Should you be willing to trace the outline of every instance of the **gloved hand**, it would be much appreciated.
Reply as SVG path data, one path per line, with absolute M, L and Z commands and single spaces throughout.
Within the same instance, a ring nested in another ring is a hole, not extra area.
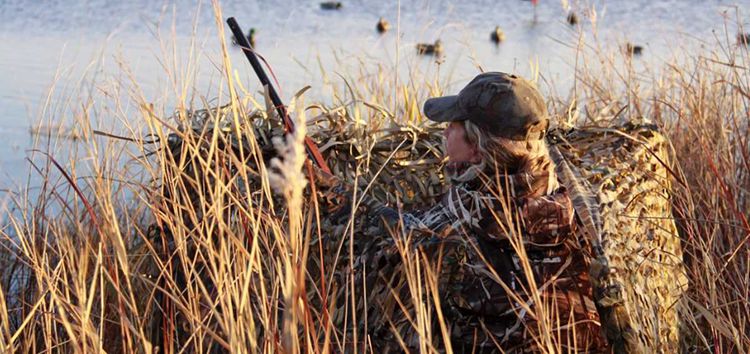
M 314 178 L 314 182 L 316 187 L 319 191 L 326 191 L 333 188 L 343 184 L 343 183 L 340 177 L 324 171 L 316 165 L 313 165 Z
M 350 183 L 335 175 L 326 172 L 315 166 L 313 168 L 318 201 L 322 211 L 327 214 L 329 219 L 339 222 L 343 222 L 351 217 L 353 204 L 354 186 Z M 359 221 L 379 226 L 382 219 L 393 227 L 402 217 L 397 210 L 389 207 L 376 199 L 359 190 L 357 194 L 358 202 L 358 216 L 364 216 L 364 218 L 358 217 Z M 410 228 L 420 222 L 408 213 L 403 215 L 405 225 Z
M 346 208 L 351 206 L 352 193 L 353 187 L 338 176 L 326 172 L 313 164 L 314 182 L 317 193 L 318 201 L 323 210 L 329 214 L 340 213 Z

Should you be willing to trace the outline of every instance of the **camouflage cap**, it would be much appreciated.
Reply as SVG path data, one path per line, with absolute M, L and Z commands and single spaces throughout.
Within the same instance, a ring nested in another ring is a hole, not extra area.
M 515 75 L 498 72 L 489 72 L 480 74 L 476 77 L 456 95 L 431 98 L 424 103 L 424 113 L 430 120 L 441 122 L 468 120 L 472 122 L 482 129 L 487 129 L 491 134 L 514 140 L 535 140 L 544 138 L 549 124 L 547 109 L 543 98 L 533 84 Z

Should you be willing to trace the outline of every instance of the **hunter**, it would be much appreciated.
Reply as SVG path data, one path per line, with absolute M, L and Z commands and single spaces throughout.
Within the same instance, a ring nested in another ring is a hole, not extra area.
M 440 309 L 453 352 L 605 352 L 607 347 L 593 300 L 586 261 L 589 245 L 574 234 L 575 214 L 569 195 L 558 181 L 544 138 L 550 123 L 544 99 L 533 84 L 518 76 L 497 72 L 479 74 L 458 95 L 430 98 L 424 104 L 424 115 L 431 120 L 447 124 L 443 133 L 447 160 L 444 175 L 449 187 L 438 205 L 423 212 L 399 211 L 368 199 L 357 215 L 380 225 L 383 232 L 363 242 L 353 272 L 367 289 L 368 333 L 378 351 L 420 348 L 421 336 L 403 313 L 412 301 L 405 277 L 404 262 L 396 244 L 398 235 L 410 235 L 402 239 L 431 260 L 437 270 Z M 347 218 L 351 210 L 341 206 L 351 205 L 351 186 L 329 176 L 321 185 L 330 187 L 325 193 L 339 209 L 333 213 Z M 433 323 L 433 348 L 445 347 L 439 327 Z

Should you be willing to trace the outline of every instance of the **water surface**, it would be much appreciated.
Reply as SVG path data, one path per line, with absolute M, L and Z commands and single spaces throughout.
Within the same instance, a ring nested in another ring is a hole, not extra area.
M 721 0 L 539 1 L 537 21 L 533 23 L 533 7 L 529 1 L 446 1 L 442 0 L 392 1 L 344 1 L 341 11 L 321 11 L 317 1 L 221 1 L 223 16 L 235 16 L 245 29 L 257 28 L 257 50 L 270 61 L 281 84 L 284 99 L 306 84 L 314 85 L 309 95 L 326 101 L 319 68 L 345 74 L 361 61 L 396 66 L 396 55 L 403 76 L 409 75 L 405 68 L 417 68 L 425 74 L 449 79 L 458 87 L 475 75 L 479 69 L 509 71 L 529 75 L 535 62 L 546 82 L 544 90 L 564 93 L 572 78 L 576 52 L 570 46 L 582 35 L 588 41 L 595 36 L 611 49 L 627 41 L 646 47 L 638 65 L 656 65 L 681 51 L 696 51 L 717 42 L 714 38 L 737 32 L 737 10 L 750 11 L 750 0 Z M 108 107 L 100 102 L 87 102 L 88 97 L 101 97 L 102 91 L 124 99 L 141 95 L 148 101 L 168 106 L 177 94 L 208 98 L 217 96 L 221 74 L 216 68 L 220 55 L 217 26 L 211 3 L 139 0 L 125 1 L 81 0 L 35 2 L 6 0 L 0 4 L 0 190 L 25 180 L 32 146 L 51 147 L 54 155 L 64 161 L 69 155 L 67 145 L 32 136 L 28 130 L 39 121 L 66 124 L 87 110 L 97 117 L 96 127 L 115 130 L 122 124 L 112 117 L 126 115 L 138 119 L 137 107 L 125 104 L 121 107 Z M 432 58 L 418 58 L 413 51 L 416 42 L 430 42 L 440 37 L 446 49 L 445 61 L 438 66 Z M 230 52 L 237 72 L 251 90 L 259 87 L 241 53 L 234 49 Z M 499 24 L 506 32 L 506 41 L 497 47 L 489 41 L 489 31 Z M 571 27 L 564 21 L 568 6 L 580 13 L 581 27 Z M 390 21 L 394 29 L 381 36 L 374 29 L 381 15 Z M 121 91 L 117 81 L 126 82 L 137 81 L 139 91 Z M 197 48 L 193 66 L 184 50 L 193 40 Z M 596 9 L 596 26 L 592 26 L 590 9 Z M 741 13 L 739 22 L 747 24 L 748 15 Z M 179 79 L 167 73 L 177 67 Z M 190 80 L 189 87 L 180 86 Z

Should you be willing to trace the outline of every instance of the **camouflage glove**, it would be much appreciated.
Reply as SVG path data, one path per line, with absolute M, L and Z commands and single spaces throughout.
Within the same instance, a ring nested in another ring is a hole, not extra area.
M 317 196 L 323 211 L 327 214 L 332 215 L 340 215 L 349 212 L 352 203 L 353 187 L 337 176 L 326 172 L 317 167 L 314 167 L 314 181 L 317 192 Z
M 313 166 L 313 170 L 314 174 L 315 184 L 319 191 L 326 191 L 332 188 L 342 184 L 342 180 L 337 176 L 330 173 L 324 171 L 317 166 Z
M 321 209 L 328 214 L 331 219 L 340 221 L 348 219 L 351 215 L 351 209 L 353 206 L 354 186 L 341 178 L 323 171 L 319 168 L 315 168 L 315 183 L 317 190 L 318 200 L 320 201 Z M 387 223 L 392 224 L 398 221 L 399 215 L 396 210 L 388 207 L 370 196 L 366 195 L 362 190 L 358 190 L 357 197 L 359 199 L 358 208 L 358 214 L 365 216 L 368 224 L 374 224 L 382 218 L 386 219 Z

